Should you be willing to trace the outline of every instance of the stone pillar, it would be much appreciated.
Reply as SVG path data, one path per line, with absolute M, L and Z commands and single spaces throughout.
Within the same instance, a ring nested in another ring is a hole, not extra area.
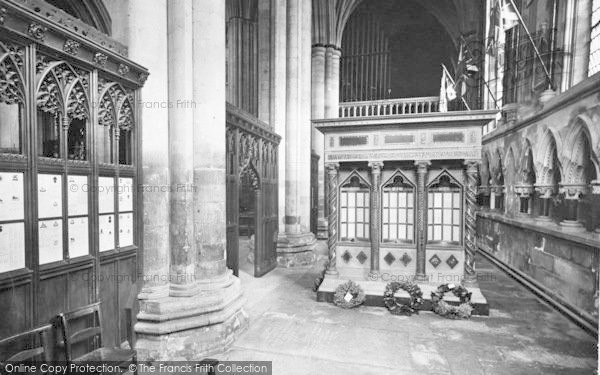
M 381 233 L 381 218 L 380 199 L 381 171 L 383 167 L 383 162 L 370 162 L 369 166 L 371 169 L 371 182 L 372 188 L 370 196 L 371 197 L 370 218 L 370 231 L 371 253 L 370 273 L 369 274 L 371 281 L 379 274 L 379 253 Z
M 491 200 L 490 207 L 494 210 L 501 213 L 504 211 L 504 190 L 505 190 L 504 186 L 491 186 Z
M 478 191 L 480 199 L 480 207 L 485 210 L 489 209 L 491 208 L 490 203 L 490 199 L 491 191 L 490 186 L 484 185 L 478 187 Z
M 141 302 L 136 326 L 138 359 L 144 361 L 155 361 L 173 359 L 198 360 L 225 350 L 247 326 L 247 317 L 242 308 L 244 301 L 239 280 L 226 267 L 226 214 L 225 94 L 225 2 L 196 2 L 189 0 L 169 1 L 168 10 L 169 39 L 174 57 L 169 56 L 172 72 L 179 72 L 169 78 L 169 90 L 174 96 L 190 90 L 187 84 L 173 80 L 190 80 L 194 105 L 190 117 L 172 112 L 184 109 L 170 108 L 172 121 L 192 121 L 187 124 L 171 124 L 172 149 L 179 145 L 189 152 L 189 140 L 182 141 L 184 134 L 192 138 L 192 163 L 177 167 L 172 172 L 177 179 L 193 177 L 193 186 L 188 190 L 192 200 L 185 203 L 192 206 L 193 236 L 188 248 L 184 241 L 190 237 L 181 231 L 188 230 L 188 224 L 181 221 L 174 222 L 171 228 L 171 238 L 177 238 L 171 252 L 171 257 L 179 257 L 173 269 L 178 270 L 177 266 L 183 265 L 186 272 L 193 266 L 194 281 L 188 285 L 172 285 L 169 297 Z M 187 215 L 187 209 L 175 194 L 173 212 Z M 187 56 L 182 50 L 187 42 L 192 49 L 191 66 Z M 185 151 L 176 150 L 176 157 L 184 157 Z M 196 251 L 190 258 L 183 255 L 186 251 Z M 192 73 L 191 77 L 180 73 L 186 69 Z M 178 97 L 168 97 L 171 102 L 183 99 Z M 214 141 L 223 138 L 223 143 Z M 191 25 L 188 18 L 191 13 Z M 168 236 L 168 229 L 163 235 Z
M 542 222 L 552 222 L 551 215 L 552 196 L 554 195 L 555 191 L 554 186 L 550 185 L 536 185 L 535 189 L 538 194 L 539 209 L 538 214 L 535 219 Z
M 312 65 L 311 94 L 312 98 L 311 103 L 311 115 L 312 119 L 320 119 L 325 118 L 325 47 L 315 44 L 312 48 Z M 317 237 L 326 239 L 327 225 L 325 209 L 327 199 L 326 194 L 324 160 L 324 135 L 311 125 L 312 131 L 312 149 L 315 154 L 319 156 L 317 179 L 318 179 L 318 220 L 317 227 L 318 232 Z
M 565 229 L 576 231 L 585 231 L 585 227 L 578 220 L 578 209 L 579 201 L 587 191 L 587 186 L 583 184 L 559 184 L 559 192 L 564 195 L 565 202 L 567 210 L 567 213 L 563 221 L 558 224 Z
M 465 188 L 465 200 L 466 204 L 465 211 L 464 241 L 465 251 L 464 278 L 463 283 L 467 285 L 476 283 L 475 260 L 475 255 L 477 251 L 476 230 L 476 213 L 477 207 L 476 198 L 478 171 L 479 160 L 466 160 L 465 165 L 467 181 Z
M 336 267 L 336 251 L 338 236 L 338 175 L 339 163 L 327 163 L 326 167 L 328 175 L 328 203 L 329 207 L 328 218 L 328 262 L 326 272 L 328 275 L 338 276 L 339 274 Z
M 285 232 L 278 240 L 278 252 L 277 259 L 280 266 L 288 267 L 298 265 L 312 264 L 317 259 L 313 251 L 316 243 L 316 238 L 310 231 L 310 194 L 311 152 L 311 66 L 311 0 L 298 0 L 287 2 L 287 52 L 286 99 L 286 136 L 285 151 L 286 157 L 285 166 Z
M 592 181 L 591 182 L 591 194 L 596 195 L 596 196 L 600 195 L 600 180 L 594 180 Z M 600 234 L 600 213 L 598 213 L 596 217 L 596 227 L 595 232 Z
M 415 281 L 427 281 L 426 268 L 426 253 L 427 231 L 427 200 L 426 181 L 428 172 L 428 168 L 432 163 L 429 161 L 416 161 L 415 163 L 417 175 L 417 220 L 416 224 L 417 228 L 416 249 L 417 256 L 416 265 L 416 270 Z
M 327 46 L 326 51 L 325 80 L 325 118 L 337 118 L 339 115 L 339 98 L 340 64 L 341 53 L 340 49 L 334 46 Z
M 150 8 L 145 0 L 130 0 L 128 10 L 128 28 L 130 32 L 128 41 L 130 58 L 148 68 L 151 72 L 140 95 L 140 100 L 144 102 L 163 102 L 168 96 L 167 82 L 168 78 L 167 45 L 167 0 L 158 0 Z M 144 210 L 141 214 L 144 225 L 142 244 L 143 252 L 140 252 L 139 271 L 144 277 L 144 284 L 138 297 L 141 302 L 167 296 L 169 291 L 170 238 L 169 240 L 170 206 L 169 193 L 144 193 L 142 197 Z M 169 186 L 168 110 L 154 106 L 142 107 L 140 120 L 145 129 L 153 129 L 142 133 L 142 149 L 143 171 L 140 182 L 146 187 Z M 154 48 L 147 48 L 150 44 Z
M 170 289 L 170 296 L 192 295 L 196 293 L 192 290 L 195 284 L 195 263 L 196 257 L 194 243 L 193 169 L 194 165 L 193 150 L 193 110 L 175 107 L 168 111 L 169 115 L 169 162 L 171 190 L 170 231 L 170 238 L 171 248 L 170 255 L 171 265 L 170 270 L 172 277 Z M 191 79 L 183 79 L 179 77 L 192 77 L 193 72 L 192 61 L 192 0 L 175 0 L 167 3 L 168 11 L 168 84 L 169 98 L 172 103 L 179 101 L 191 101 L 193 97 L 193 87 Z
M 574 85 L 582 81 L 588 77 L 589 57 L 590 50 L 591 28 L 592 0 L 578 0 L 575 9 L 576 15 L 574 23 L 575 27 L 575 31 L 573 54 L 572 77 L 573 75 L 572 84 Z
M 519 198 L 519 216 L 524 217 L 528 217 L 532 212 L 531 202 L 533 193 L 534 193 L 534 189 L 533 185 L 529 184 L 525 184 L 523 185 L 518 185 L 514 186 L 514 190 Z

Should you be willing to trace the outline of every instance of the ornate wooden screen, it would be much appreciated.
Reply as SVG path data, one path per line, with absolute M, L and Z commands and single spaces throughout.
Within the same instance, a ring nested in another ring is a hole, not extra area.
M 227 132 L 226 136 L 227 148 L 227 264 L 237 276 L 239 268 L 239 197 L 242 174 L 252 181 L 252 185 L 255 190 L 255 210 L 254 277 L 260 277 L 276 267 L 276 246 L 278 231 L 278 145 L 281 138 L 265 124 L 247 113 L 233 106 L 228 104 L 227 109 Z
M 124 306 L 137 280 L 138 248 L 141 244 L 141 204 L 136 187 L 141 169 L 139 157 L 139 128 L 136 124 L 136 106 L 138 91 L 147 76 L 145 69 L 125 58 L 126 48 L 95 29 L 39 0 L 25 0 L 18 2 L 0 1 L 0 147 L 0 304 L 3 316 L 0 320 L 0 339 L 46 322 L 55 315 L 101 300 L 104 317 L 106 345 L 120 345 L 125 339 Z

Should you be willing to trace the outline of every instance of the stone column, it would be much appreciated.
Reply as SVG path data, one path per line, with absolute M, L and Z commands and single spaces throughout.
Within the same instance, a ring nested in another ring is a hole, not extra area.
M 193 110 L 188 108 L 180 108 L 175 106 L 169 111 L 169 164 L 171 184 L 170 237 L 171 249 L 170 253 L 171 265 L 170 270 L 172 277 L 170 291 L 170 295 L 174 296 L 191 295 L 195 294 L 193 287 L 195 283 L 195 263 L 196 257 L 194 244 L 193 169 Z M 170 103 L 187 102 L 193 100 L 193 87 L 191 79 L 181 79 L 181 77 L 192 77 L 193 72 L 192 61 L 192 0 L 175 0 L 167 2 L 168 12 L 168 87 Z
M 578 0 L 575 9 L 576 15 L 574 23 L 575 27 L 575 33 L 573 50 L 572 77 L 573 75 L 572 86 L 582 81 L 588 77 L 589 58 L 590 50 L 591 26 L 592 0 Z
M 381 232 L 380 227 L 381 218 L 380 199 L 381 171 L 383 167 L 383 162 L 370 162 L 369 166 L 371 169 L 371 182 L 372 188 L 370 196 L 371 197 L 370 218 L 370 234 L 371 248 L 370 279 L 373 280 L 379 273 L 379 253 Z
M 491 208 L 496 211 L 502 213 L 504 209 L 504 190 L 505 190 L 504 186 L 491 186 L 491 199 L 490 208 Z
M 169 30 L 177 35 L 171 35 L 170 42 L 175 43 L 169 50 L 176 54 L 170 61 L 174 73 L 187 69 L 193 75 L 176 74 L 163 82 L 175 96 L 190 90 L 186 84 L 171 80 L 187 80 L 191 82 L 193 101 L 192 116 L 188 118 L 175 112 L 170 119 L 174 120 L 191 121 L 192 132 L 187 135 L 184 125 L 174 124 L 171 132 L 176 142 L 182 142 L 183 132 L 193 141 L 192 164 L 177 168 L 172 172 L 176 178 L 187 178 L 190 172 L 184 168 L 192 167 L 193 187 L 189 189 L 192 199 L 188 204 L 192 206 L 193 235 L 188 251 L 196 251 L 190 258 L 182 256 L 188 246 L 174 247 L 170 256 L 181 256 L 176 265 L 184 265 L 187 272 L 190 259 L 194 260 L 193 267 L 194 281 L 191 286 L 172 285 L 172 293 L 167 297 L 141 303 L 136 326 L 138 359 L 145 361 L 154 361 L 178 358 L 193 361 L 224 351 L 247 326 L 248 321 L 242 307 L 244 301 L 239 280 L 226 267 L 226 215 L 225 90 L 225 2 L 197 2 L 189 0 L 169 1 L 168 14 Z M 191 40 L 192 59 L 191 68 L 187 64 L 181 49 L 182 38 Z M 172 238 L 178 237 L 176 244 L 184 243 L 179 237 L 188 238 L 181 232 L 189 226 L 178 221 L 172 227 Z M 178 201 L 172 212 L 187 213 L 187 209 Z M 183 110 L 174 105 L 179 98 L 168 97 L 174 104 L 170 111 Z M 187 18 L 191 11 L 191 34 Z M 182 147 L 190 147 L 185 140 Z
M 162 102 L 168 97 L 167 28 L 167 7 L 166 0 L 158 0 L 150 8 L 145 0 L 132 0 L 128 2 L 129 57 L 149 69 L 151 73 L 146 82 L 140 96 L 141 102 Z M 170 206 L 169 193 L 141 193 L 144 209 L 141 214 L 144 225 L 139 271 L 143 276 L 144 284 L 138 297 L 142 305 L 144 301 L 168 296 L 169 290 L 170 238 L 169 240 Z M 142 133 L 142 150 L 143 172 L 140 178 L 144 187 L 169 186 L 169 177 L 168 110 L 154 106 L 144 107 L 142 104 L 140 119 L 145 129 L 153 129 Z M 154 48 L 147 48 L 150 44 Z
M 428 167 L 431 165 L 431 161 L 416 161 L 415 163 L 417 175 L 417 220 L 416 224 L 417 228 L 416 249 L 417 256 L 416 265 L 416 270 L 415 281 L 427 281 L 426 268 L 426 253 L 427 231 L 427 198 L 426 183 L 428 171 Z
M 328 204 L 329 208 L 328 217 L 328 262 L 326 272 L 328 275 L 338 276 L 339 274 L 336 267 L 336 251 L 338 236 L 338 175 L 339 163 L 327 163 L 326 167 L 328 175 Z
M 466 160 L 465 163 L 467 182 L 465 188 L 465 197 L 466 204 L 464 234 L 465 259 L 464 270 L 464 284 L 472 284 L 476 282 L 475 261 L 475 255 L 477 251 L 476 234 L 476 212 L 477 208 L 476 197 L 479 160 Z
M 301 265 L 312 264 L 316 257 L 313 251 L 316 241 L 314 234 L 310 232 L 310 200 L 311 146 L 311 28 L 311 0 L 298 0 L 287 2 L 287 52 L 286 99 L 286 136 L 285 151 L 286 157 L 285 166 L 285 233 L 278 240 L 278 252 L 277 259 L 280 266 L 287 267 Z
M 311 97 L 312 95 L 311 106 L 311 115 L 312 119 L 320 119 L 325 118 L 325 48 L 321 45 L 313 45 L 312 50 Z M 318 238 L 326 238 L 327 226 L 325 208 L 327 199 L 326 194 L 324 160 L 324 135 L 311 125 L 312 131 L 312 149 L 315 154 L 319 156 L 317 179 L 318 179 L 318 232 Z
M 558 224 L 565 229 L 576 231 L 585 231 L 585 227 L 578 220 L 578 207 L 580 199 L 587 193 L 587 186 L 584 184 L 559 184 L 559 192 L 564 195 L 565 202 L 567 210 L 567 213 L 563 221 Z
M 519 185 L 514 186 L 514 190 L 519 198 L 519 216 L 524 217 L 528 217 L 532 213 L 531 206 L 532 196 L 534 192 L 534 187 L 530 184 L 525 184 Z
M 325 81 L 325 118 L 337 118 L 339 115 L 339 98 L 340 64 L 341 53 L 340 49 L 334 46 L 327 46 L 326 50 Z
M 592 181 L 591 182 L 591 194 L 596 195 L 596 196 L 600 195 L 600 180 L 594 180 Z M 597 226 L 595 230 L 595 232 L 600 234 L 600 213 L 597 213 L 596 220 Z
M 555 187 L 551 185 L 536 185 L 535 188 L 536 192 L 538 192 L 539 210 L 538 214 L 535 219 L 538 221 L 547 222 L 551 222 L 552 220 L 550 214 L 552 213 L 550 212 L 552 201 L 552 197 L 555 192 Z

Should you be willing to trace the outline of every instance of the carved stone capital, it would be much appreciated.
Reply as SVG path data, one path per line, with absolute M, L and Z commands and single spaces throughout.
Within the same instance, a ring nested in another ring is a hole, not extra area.
M 474 174 L 478 173 L 478 168 L 481 162 L 480 160 L 473 160 L 469 159 L 464 161 L 465 171 L 466 169 L 467 174 Z
M 478 187 L 478 193 L 484 195 L 490 195 L 491 191 L 491 187 L 487 185 L 482 185 Z
M 496 195 L 504 194 L 505 192 L 505 187 L 501 185 L 492 185 L 491 187 L 490 185 L 491 192 L 495 194 Z
M 339 169 L 339 163 L 325 163 L 325 167 L 329 174 L 337 174 Z
M 600 180 L 595 180 L 591 181 L 591 193 L 595 195 L 600 195 Z
M 535 187 L 535 191 L 539 193 L 540 198 L 544 199 L 548 199 L 552 197 L 556 192 L 556 187 L 552 185 L 536 185 Z
M 522 185 L 515 185 L 514 188 L 514 192 L 521 197 L 526 198 L 530 197 L 531 195 L 534 191 L 534 186 L 529 184 L 524 184 Z
M 581 199 L 583 195 L 587 193 L 587 186 L 583 184 L 559 184 L 559 192 L 564 195 L 566 200 L 577 200 Z
M 427 160 L 418 160 L 414 162 L 415 167 L 416 165 L 417 173 L 421 173 L 423 174 L 427 173 L 428 169 L 431 164 L 431 161 Z
M 369 162 L 368 165 L 371 170 L 372 173 L 381 173 L 381 169 L 382 170 L 384 165 L 383 162 L 379 161 L 375 161 L 373 162 Z

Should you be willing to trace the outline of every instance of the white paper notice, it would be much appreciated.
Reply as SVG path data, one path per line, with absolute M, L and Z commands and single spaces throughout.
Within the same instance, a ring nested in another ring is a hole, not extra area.
M 10 224 L 0 224 L 0 273 L 20 269 L 25 267 L 25 244 L 24 223 L 12 223 Z
M 99 213 L 114 213 L 114 202 L 115 182 L 113 177 L 99 177 L 98 182 Z
M 38 214 L 39 218 L 54 218 L 62 216 L 62 175 L 38 174 Z
M 134 244 L 133 239 L 133 216 L 132 212 L 127 214 L 119 214 L 119 246 L 122 247 L 130 246 Z
M 82 216 L 88 214 L 88 194 L 89 188 L 87 176 L 82 176 L 68 175 L 68 212 L 69 216 Z
M 114 249 L 115 245 L 114 240 L 115 236 L 114 232 L 115 228 L 114 221 L 114 215 L 99 215 L 99 251 L 109 251 Z
M 62 220 L 46 220 L 44 221 L 40 221 L 38 225 L 39 235 L 39 263 L 44 264 L 58 261 L 63 259 L 63 250 L 62 237 L 63 233 L 62 228 Z
M 68 247 L 69 253 L 69 257 L 73 258 L 89 254 L 88 219 L 87 217 L 80 217 L 78 218 L 69 218 L 68 233 L 69 242 Z
M 133 178 L 119 178 L 119 188 L 118 192 L 119 206 L 119 211 L 122 212 L 133 211 Z
M 24 200 L 23 173 L 9 172 L 2 172 L 0 175 L 0 221 L 19 220 L 24 220 Z

